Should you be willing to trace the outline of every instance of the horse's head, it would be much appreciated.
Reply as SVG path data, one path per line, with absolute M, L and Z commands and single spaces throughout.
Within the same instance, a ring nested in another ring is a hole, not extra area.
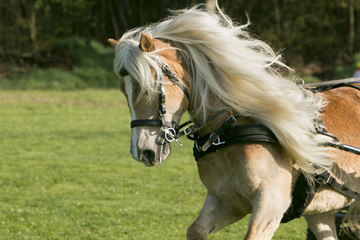
M 185 83 L 187 73 L 185 72 L 181 62 L 181 57 L 176 49 L 166 42 L 155 39 L 151 39 L 149 35 L 142 34 L 140 38 L 140 43 L 133 40 L 108 40 L 116 50 L 116 55 L 114 68 L 120 79 L 120 88 L 126 97 L 131 116 L 131 148 L 130 152 L 135 160 L 142 162 L 147 166 L 154 166 L 159 164 L 168 157 L 171 151 L 170 144 L 174 139 L 176 134 L 176 129 L 183 113 L 187 110 L 189 103 L 188 83 Z

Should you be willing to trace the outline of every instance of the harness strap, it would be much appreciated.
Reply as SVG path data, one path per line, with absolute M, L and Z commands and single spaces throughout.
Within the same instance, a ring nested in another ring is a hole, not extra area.
M 292 199 L 290 207 L 287 210 L 283 216 L 281 223 L 286 223 L 296 218 L 298 218 L 302 216 L 306 208 L 311 202 L 315 195 L 315 194 L 320 187 L 323 183 L 323 181 L 318 181 L 318 180 L 315 176 L 316 181 L 315 181 L 313 186 L 310 186 L 308 182 L 303 174 L 301 174 L 297 180 L 295 184 L 294 189 L 292 193 Z
M 185 96 L 186 96 L 189 101 L 190 99 L 190 95 L 188 91 L 180 82 L 176 75 L 167 64 L 163 63 L 159 57 L 158 63 L 159 61 L 159 65 L 160 64 L 164 74 L 170 79 L 172 83 L 177 85 L 183 92 Z
M 233 124 L 236 122 L 237 118 L 238 117 L 230 116 L 224 123 L 221 127 L 211 134 L 207 141 L 202 145 L 201 150 L 202 151 L 207 151 L 209 148 L 215 141 L 217 139 L 222 135 L 224 134 L 224 132 L 230 128 L 231 128 L 232 124 Z
M 342 194 L 346 196 L 354 199 L 358 201 L 360 201 L 360 194 L 357 192 L 351 190 L 338 182 L 332 175 L 330 171 L 326 170 L 319 175 L 320 176 L 321 176 L 326 184 L 330 186 L 337 191 Z
M 241 124 L 243 125 L 232 126 L 225 131 L 223 135 L 217 137 L 215 140 L 206 151 L 202 151 L 204 143 L 208 142 L 211 134 L 206 135 L 199 138 L 195 140 L 193 151 L 194 156 L 196 161 L 208 154 L 233 144 L 239 143 L 260 142 L 264 142 L 278 144 L 279 142 L 275 135 L 266 127 L 260 124 Z
M 337 181 L 332 175 L 330 171 L 326 170 L 319 174 L 319 176 L 323 178 L 324 182 L 325 183 L 340 193 L 344 195 L 357 200 L 360 201 L 360 193 L 353 191 L 341 184 L 337 182 Z M 322 129 L 318 129 L 317 132 L 318 134 L 322 134 L 329 137 L 333 138 L 336 142 L 332 142 L 330 141 L 323 144 L 327 146 L 335 148 L 355 154 L 360 155 L 360 148 L 359 148 L 345 144 L 344 144 L 335 136 L 327 132 L 327 131 L 324 126 L 320 128 Z
M 315 176 L 315 181 L 313 186 L 311 187 L 308 182 L 305 178 L 303 174 L 300 175 L 294 187 L 292 195 L 292 201 L 290 207 L 288 208 L 281 221 L 281 223 L 286 223 L 294 219 L 302 216 L 304 212 L 307 207 L 311 202 L 314 197 L 316 192 L 322 185 L 326 184 L 328 185 L 338 192 L 346 196 L 354 199 L 360 202 L 360 194 L 349 189 L 343 185 L 337 182 L 337 181 L 332 175 L 330 171 L 326 170 L 319 174 Z
M 190 135 L 194 135 L 197 134 L 198 130 L 203 127 L 206 123 L 211 121 L 218 117 L 219 116 L 229 111 L 227 110 L 221 110 L 211 115 L 204 121 L 206 122 L 201 122 L 201 121 L 187 127 L 186 126 L 192 123 L 194 123 L 190 120 L 180 125 L 179 128 L 180 129 L 185 128 L 177 133 L 177 138 L 183 137 L 181 136 L 186 135 L 188 139 L 195 141 L 194 140 L 196 139 Z
M 157 58 L 157 61 L 160 65 L 163 72 L 169 79 L 172 83 L 177 85 L 182 91 L 189 101 L 190 101 L 190 95 L 188 91 L 180 82 L 176 75 L 167 64 L 162 61 L 160 57 L 157 53 L 154 53 Z

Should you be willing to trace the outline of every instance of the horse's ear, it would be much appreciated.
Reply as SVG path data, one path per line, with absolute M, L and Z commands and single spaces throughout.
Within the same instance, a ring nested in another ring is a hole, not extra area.
M 114 39 L 110 38 L 109 37 L 108 42 L 113 48 L 115 48 L 117 43 L 119 43 Z
M 143 33 L 141 36 L 139 47 L 143 52 L 152 52 L 154 50 L 154 46 L 151 38 L 148 34 Z

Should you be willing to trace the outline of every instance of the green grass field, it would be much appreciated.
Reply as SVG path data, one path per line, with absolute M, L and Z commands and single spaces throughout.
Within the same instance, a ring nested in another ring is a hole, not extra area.
M 192 156 L 192 142 L 185 141 L 183 149 L 173 144 L 173 155 L 160 166 L 152 168 L 146 168 L 132 159 L 129 153 L 130 130 L 129 123 L 129 115 L 125 100 L 118 90 L 83 90 L 81 91 L 0 91 L 0 239 L 157 239 L 185 239 L 187 228 L 197 216 L 206 194 L 206 190 L 198 178 L 196 164 Z M 305 239 L 306 227 L 304 219 L 300 219 L 280 227 L 273 239 Z M 212 235 L 209 239 L 242 239 L 246 233 L 248 217 Z

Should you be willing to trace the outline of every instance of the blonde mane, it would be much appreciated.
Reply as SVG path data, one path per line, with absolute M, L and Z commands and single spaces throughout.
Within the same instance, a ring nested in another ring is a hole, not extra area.
M 331 161 L 322 144 L 322 139 L 316 137 L 315 124 L 319 119 L 320 111 L 324 104 L 322 100 L 317 98 L 313 93 L 298 86 L 290 79 L 283 76 L 280 70 L 288 68 L 267 44 L 250 36 L 245 30 L 248 25 L 235 25 L 219 8 L 217 13 L 211 12 L 198 6 L 193 8 L 175 12 L 173 16 L 162 22 L 143 28 L 136 29 L 124 34 L 117 45 L 114 69 L 117 74 L 124 67 L 139 83 L 143 88 L 157 90 L 156 86 L 159 80 L 152 77 L 150 67 L 157 72 L 156 76 L 161 76 L 161 72 L 156 61 L 154 53 L 143 53 L 138 47 L 141 34 L 146 33 L 154 38 L 170 40 L 183 53 L 192 74 L 192 104 L 198 110 L 191 113 L 192 117 L 196 119 L 204 119 L 210 110 L 216 110 L 210 103 L 210 98 L 216 96 L 226 105 L 222 108 L 230 107 L 233 111 L 249 117 L 265 125 L 273 131 L 288 154 L 297 164 L 302 171 L 307 174 L 315 173 L 320 168 L 331 166 Z

